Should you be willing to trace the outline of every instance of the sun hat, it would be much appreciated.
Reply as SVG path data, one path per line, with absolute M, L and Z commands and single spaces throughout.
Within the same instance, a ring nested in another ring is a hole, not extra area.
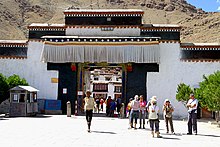
M 133 99 L 134 98 L 130 98 L 129 101 L 132 101 Z
M 155 96 L 153 96 L 152 95 L 151 100 L 153 99 L 157 100 L 157 97 Z
M 155 99 L 151 99 L 151 103 L 156 103 L 158 101 Z
M 192 94 L 191 92 L 190 97 L 194 96 L 193 92 Z

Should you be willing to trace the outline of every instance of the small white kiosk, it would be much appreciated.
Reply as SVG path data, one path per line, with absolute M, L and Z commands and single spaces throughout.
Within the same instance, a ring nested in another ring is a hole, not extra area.
M 30 86 L 17 86 L 11 89 L 10 90 L 10 107 L 9 116 L 35 116 L 38 112 L 37 96 L 37 92 L 38 90 Z

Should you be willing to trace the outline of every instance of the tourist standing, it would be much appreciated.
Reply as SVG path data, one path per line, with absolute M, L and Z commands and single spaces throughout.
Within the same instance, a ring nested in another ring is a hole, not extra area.
M 112 117 L 114 117 L 114 112 L 116 108 L 116 104 L 114 98 L 110 103 L 110 112 L 109 116 Z
M 104 100 L 105 99 L 101 98 L 100 103 L 101 111 L 103 111 L 103 108 Z
M 98 99 L 97 97 L 95 101 L 96 101 L 96 108 L 98 113 L 99 113 L 100 101 L 99 97 Z
M 168 134 L 169 132 L 169 128 L 168 123 L 169 123 L 171 131 L 171 133 L 175 134 L 174 131 L 173 123 L 172 116 L 173 111 L 174 113 L 174 108 L 171 104 L 169 100 L 170 99 L 166 99 L 164 102 L 163 109 L 164 118 L 166 126 L 166 130 Z
M 93 109 L 95 106 L 95 102 L 94 98 L 91 97 L 91 92 L 89 91 L 86 92 L 86 97 L 84 99 L 84 104 L 85 102 L 84 107 L 86 108 L 84 108 L 86 112 L 86 117 L 88 128 L 88 132 L 90 132 L 91 122 L 92 121 Z
M 146 110 L 146 101 L 144 99 L 143 95 L 140 95 L 140 101 L 139 99 L 140 105 L 140 112 L 139 113 L 140 125 L 139 129 L 141 129 L 142 127 L 142 123 L 143 121 L 143 129 L 145 129 L 145 124 Z
M 151 104 L 148 109 L 149 115 L 149 119 L 151 131 L 152 137 L 154 137 L 154 130 L 156 134 L 159 139 L 161 137 L 159 131 L 159 107 L 157 105 L 157 100 L 153 98 L 151 100 Z M 154 128 L 155 126 L 155 130 Z
M 122 101 L 120 97 L 118 97 L 116 101 L 116 105 L 118 116 L 119 118 L 120 116 L 120 112 L 122 105 Z
M 188 102 L 186 106 L 188 107 L 188 131 L 187 135 L 192 135 L 192 130 L 193 128 L 193 132 L 195 133 L 196 136 L 197 134 L 197 113 L 198 101 L 194 96 L 194 94 L 190 94 L 190 100 L 189 98 Z
M 109 97 L 108 95 L 108 97 L 105 102 L 106 106 L 106 116 L 109 116 L 110 114 L 110 104 L 112 100 L 110 95 Z
M 133 118 L 135 120 L 134 125 L 134 129 L 138 129 L 136 128 L 137 122 L 137 120 L 139 116 L 140 104 L 139 100 L 138 97 L 139 99 L 138 95 L 135 95 L 134 99 L 131 103 L 131 107 L 130 120 L 130 125 L 132 129 L 133 125 Z
M 147 120 L 147 125 L 149 121 L 149 114 L 148 109 L 149 111 L 149 107 L 151 104 L 151 100 L 153 99 L 157 100 L 157 97 L 156 96 L 152 96 L 152 98 L 149 98 L 151 99 L 147 102 L 146 107 L 147 112 L 146 110 Z

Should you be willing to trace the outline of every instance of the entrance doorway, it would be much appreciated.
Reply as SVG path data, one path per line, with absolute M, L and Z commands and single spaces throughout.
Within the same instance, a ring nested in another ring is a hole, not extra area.
M 84 93 L 88 90 L 92 92 L 92 97 L 95 99 L 96 103 L 96 107 L 93 112 L 101 115 L 105 116 L 107 111 L 106 108 L 107 99 L 110 95 L 112 101 L 117 102 L 117 98 L 121 100 L 121 102 L 124 101 L 123 95 L 122 97 L 124 87 L 123 86 L 123 81 L 125 81 L 123 75 L 124 69 L 122 65 L 114 64 L 98 63 L 96 64 L 81 64 L 79 68 L 78 75 L 79 75 L 78 94 L 78 100 L 77 98 L 79 109 L 78 107 L 79 113 L 84 113 L 83 98 L 85 97 Z M 113 114 L 116 114 L 116 110 L 115 108 L 115 113 Z
M 56 70 L 59 72 L 58 89 L 58 100 L 61 100 L 61 105 L 62 113 L 65 114 L 67 109 L 66 104 L 69 100 L 71 102 L 72 114 L 84 113 L 83 109 L 82 100 L 83 100 L 85 91 L 91 87 L 85 85 L 85 78 L 87 77 L 87 83 L 90 83 L 90 76 L 86 76 L 85 75 L 85 71 L 89 73 L 95 69 L 110 67 L 121 68 L 121 76 L 122 84 L 121 89 L 116 86 L 114 90 L 117 91 L 118 89 L 121 91 L 121 95 L 114 94 L 114 97 L 121 96 L 122 102 L 126 106 L 130 98 L 137 94 L 138 95 L 142 95 L 146 98 L 147 92 L 146 94 L 147 88 L 147 72 L 159 72 L 159 64 L 153 63 L 125 63 L 117 64 L 97 63 L 47 63 L 48 70 Z M 98 92 L 97 95 L 98 97 Z

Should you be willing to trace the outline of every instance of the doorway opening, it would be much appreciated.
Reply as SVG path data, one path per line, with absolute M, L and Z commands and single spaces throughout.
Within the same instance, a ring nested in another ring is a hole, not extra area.
M 123 66 L 114 64 L 115 65 L 107 65 L 91 64 L 87 65 L 83 64 L 85 65 L 81 65 L 79 72 L 80 82 L 79 80 L 78 88 L 82 95 L 78 95 L 78 102 L 80 106 L 81 111 L 83 114 L 84 109 L 83 102 L 83 98 L 85 97 L 84 93 L 88 90 L 92 92 L 92 97 L 95 99 L 96 103 L 96 107 L 95 107 L 93 112 L 100 115 L 107 116 L 117 116 L 120 111 L 116 109 L 121 109 L 117 106 L 121 105 L 124 100 L 123 95 L 123 81 L 124 83 L 123 76 Z M 111 115 L 110 113 L 111 110 Z

